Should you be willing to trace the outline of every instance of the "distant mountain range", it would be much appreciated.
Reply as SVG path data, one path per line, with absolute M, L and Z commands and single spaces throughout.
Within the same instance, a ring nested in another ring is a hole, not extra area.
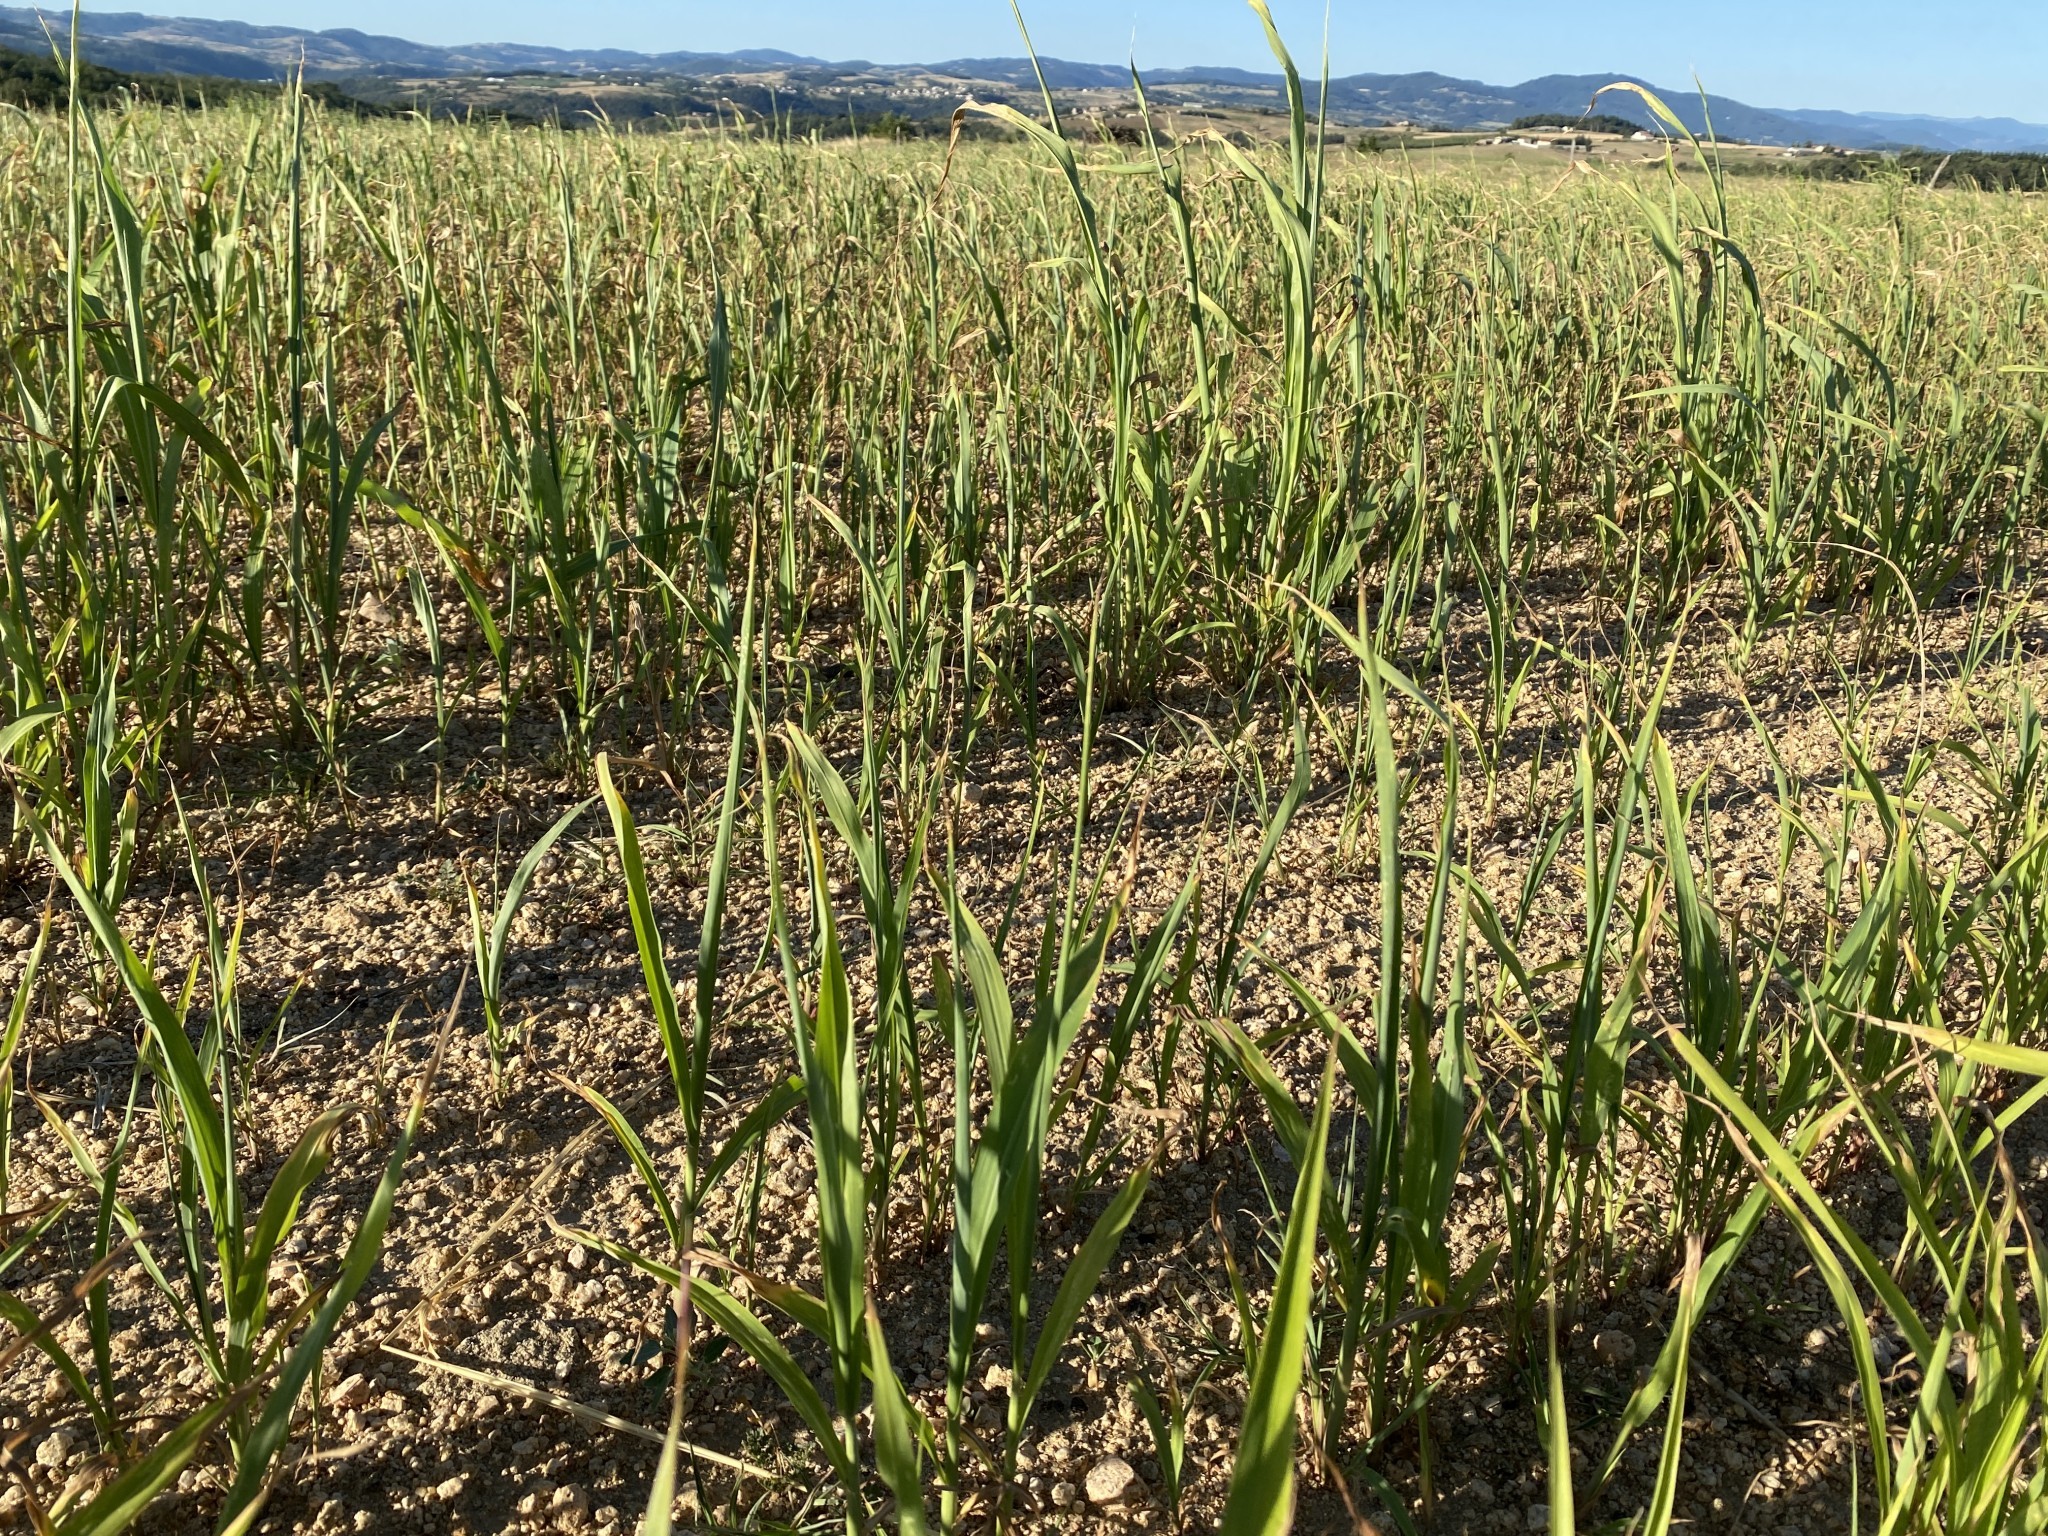
M 1036 91 L 1030 62 L 1020 58 L 958 59 L 920 66 L 815 59 L 771 49 L 718 53 L 559 49 L 511 43 L 440 47 L 348 29 L 321 31 L 203 19 L 89 11 L 80 18 L 82 50 L 91 61 L 120 71 L 275 80 L 304 63 L 309 78 L 377 83 L 387 98 L 399 82 L 541 74 L 776 87 L 820 110 L 855 96 L 923 116 L 941 115 L 962 95 Z M 1568 121 L 1586 112 L 1599 88 L 1623 80 L 1645 83 L 1625 73 L 1544 76 L 1509 87 L 1421 72 L 1353 75 L 1329 81 L 1331 121 L 1352 125 L 1404 122 L 1458 129 L 1494 128 L 1534 114 Z M 1878 112 L 1759 108 L 1727 98 L 1706 98 L 1714 129 L 1724 136 L 1772 145 L 1821 141 L 1859 150 L 1914 146 L 1940 151 L 2048 151 L 2048 126 L 2001 118 L 1951 118 Z M 1221 67 L 1150 71 L 1145 79 L 1175 109 L 1271 107 L 1281 99 L 1279 75 Z M 1048 82 L 1057 90 L 1091 95 L 1129 91 L 1129 73 L 1122 67 L 1043 59 Z M 45 51 L 43 21 L 35 10 L 0 6 L 0 46 Z M 1707 124 L 1696 90 L 1652 88 L 1696 132 Z M 1598 110 L 1650 124 L 1641 100 L 1619 91 L 1601 98 Z M 70 23 L 68 13 L 50 12 L 49 26 L 61 36 Z
M 201 18 L 171 18 L 132 13 L 83 12 L 80 17 L 81 52 L 94 63 L 138 73 L 181 72 L 251 80 L 280 80 L 304 60 L 309 78 L 339 79 L 398 74 L 442 76 L 541 70 L 579 72 L 627 70 L 697 76 L 824 65 L 819 61 L 771 49 L 718 53 L 680 52 L 656 55 L 614 49 L 570 50 L 512 44 L 441 47 L 346 28 L 320 31 Z M 44 21 L 62 42 L 68 35 L 70 12 L 0 6 L 0 45 L 47 50 Z

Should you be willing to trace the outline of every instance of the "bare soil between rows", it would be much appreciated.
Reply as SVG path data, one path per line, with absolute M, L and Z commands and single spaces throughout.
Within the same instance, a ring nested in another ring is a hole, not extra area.
M 664 1424 L 667 1297 L 656 1283 L 570 1240 L 568 1227 L 650 1242 L 659 1231 L 631 1169 L 570 1082 L 611 1095 L 672 1166 L 679 1128 L 600 808 L 592 808 L 545 868 L 517 925 L 509 1009 L 524 1043 L 497 1087 L 472 996 L 464 1005 L 378 1271 L 347 1319 L 320 1383 L 318 1432 L 275 1490 L 264 1531 L 633 1531 L 644 1508 L 656 1444 L 514 1391 L 522 1383 L 651 1432 Z M 244 906 L 244 1017 L 266 1033 L 246 1113 L 258 1189 L 311 1117 L 337 1102 L 362 1106 L 288 1248 L 284 1289 L 322 1282 L 336 1267 L 469 959 L 464 870 L 486 885 L 583 793 L 559 767 L 551 723 L 521 720 L 507 765 L 493 755 L 496 721 L 461 719 L 451 742 L 447 815 L 435 818 L 425 697 L 394 691 L 352 766 L 353 808 L 278 787 L 259 753 L 226 747 L 186 791 L 217 888 Z M 1277 1240 L 1272 1201 L 1286 1162 L 1254 1097 L 1203 1129 L 1193 1044 L 1153 1104 L 1157 1021 L 1111 1110 L 1119 1173 L 1164 1138 L 1157 1179 L 1040 1406 L 1020 1471 L 1025 1529 L 1170 1530 L 1152 1447 L 1126 1386 L 1131 1371 L 1213 1364 L 1190 1418 L 1185 1528 L 1207 1530 L 1221 1507 L 1243 1386 L 1219 1233 L 1257 1278 Z M 1696 1340 L 1681 1518 L 1695 1528 L 1809 1536 L 1846 1528 L 1860 1424 L 1840 1320 L 1802 1249 L 1775 1223 L 1752 1248 Z M 1291 720 L 1270 704 L 1249 720 L 1158 704 L 1112 714 L 1099 733 L 1092 858 L 1130 864 L 1132 929 L 1142 936 L 1200 859 L 1217 889 L 1233 888 L 1258 841 L 1261 795 L 1285 784 Z M 1754 921 L 1818 922 L 1819 877 L 1804 848 L 1778 883 L 1779 805 L 1751 710 L 1815 787 L 1840 780 L 1839 686 L 1783 645 L 1736 678 L 1712 644 L 1680 665 L 1664 723 L 1684 782 L 1704 775 L 1719 905 Z M 1367 1035 L 1379 908 L 1370 825 L 1347 824 L 1351 783 L 1336 753 L 1318 748 L 1314 792 L 1285 841 L 1250 927 L 1265 954 L 1303 977 Z M 1546 1497 L 1528 1366 L 1508 1357 L 1489 1293 L 1455 1330 L 1431 1400 L 1439 1532 L 1530 1530 Z M 703 1528 L 825 1528 L 824 1464 L 764 1373 L 714 1337 L 692 1361 L 688 1439 L 755 1472 L 698 1460 L 686 1503 Z M 1568 1326 L 1574 1433 L 1589 1480 L 1630 1390 L 1661 1344 L 1675 1302 L 1676 1240 L 1661 1229 L 1660 1171 L 1647 1146 L 1623 1147 L 1640 1183 L 1620 1192 L 1597 1298 Z M 18 1080 L 104 1152 L 121 1124 L 136 1058 L 133 1012 L 86 963 L 81 929 L 59 895 L 47 989 L 31 1022 Z M 1488 821 L 1470 762 L 1460 828 L 1472 870 L 1499 901 L 1513 900 L 1548 817 L 1569 812 L 1576 701 L 1562 676 L 1524 709 Z M 757 823 L 748 825 L 725 931 L 715 1075 L 732 1120 L 793 1067 L 779 968 L 769 942 Z M 679 979 L 694 948 L 722 728 L 714 722 L 655 771 L 627 773 L 654 867 L 655 900 Z M 897 1367 L 927 1409 L 942 1398 L 947 1236 L 914 1166 L 904 1173 L 875 1287 Z M 768 1276 L 814 1284 L 807 1145 L 801 1109 L 770 1136 L 756 1196 L 749 1163 L 708 1213 L 713 1239 Z M 1015 883 L 1036 786 L 1014 731 L 970 765 L 951 809 L 962 889 L 984 918 L 999 917 Z M 116 1368 L 142 1440 L 203 1400 L 205 1378 L 132 1262 L 112 1289 Z M 56 1374 L 28 1355 L 0 1388 L 0 1433 L 42 1504 L 98 1468 L 88 1423 Z M 1860 730 L 1885 764 L 1945 734 L 1972 704 L 1945 676 L 1939 643 L 1857 701 Z M 181 979 L 201 936 L 174 826 L 160 826 L 123 914 L 162 978 Z M 1028 986 L 1040 917 L 1065 867 L 1075 741 L 1048 749 L 1048 828 L 1026 870 L 1008 959 L 1015 986 Z M 1052 1279 L 1106 1199 L 1106 1179 L 1065 1210 L 1079 1114 L 1055 1138 L 1044 1231 Z M 33 1201 L 79 1187 L 56 1138 L 23 1103 L 14 1151 L 17 1198 Z M 32 1307 L 53 1310 L 81 1272 L 90 1228 L 75 1214 L 15 1278 Z M 147 1228 L 166 1233 L 162 1149 L 145 1094 L 124 1187 Z M 17 974 L 45 898 L 44 876 L 27 869 L 0 891 L 0 983 Z M 1457 1200 L 1456 1263 L 1499 1235 L 1499 1195 L 1475 1145 Z M 1869 1237 L 1896 1233 L 1897 1217 L 1850 1145 L 1832 1167 L 1830 1193 Z M 1574 954 L 1584 928 L 1569 852 L 1540 897 L 1550 930 L 1527 936 L 1535 959 Z M 143 1524 L 163 1532 L 210 1529 L 218 1465 L 186 1474 Z M 1583 1521 L 1624 1521 L 1643 1501 L 1655 1460 L 1654 1424 Z M 1300 1012 L 1270 972 L 1254 967 L 1234 1015 L 1252 1029 L 1282 1026 Z M 1298 1529 L 1352 1529 L 1328 1475 L 1304 1468 Z M 1128 1460 L 1141 1485 L 1113 1508 L 1089 1504 L 1086 1473 L 1108 1454 Z M 1413 1509 L 1421 1488 L 1411 1440 L 1398 1437 L 1373 1466 Z M 971 1378 L 985 1423 L 1001 1413 L 1000 1340 L 991 1339 Z M 946 928 L 924 891 L 913 968 L 923 991 Z M 2048 1178 L 2048 1131 L 2037 1114 L 2012 1141 L 2025 1176 Z M 1304 1033 L 1276 1053 L 1306 1102 L 1322 1052 Z M 1525 1068 L 1498 1030 L 1474 1037 L 1483 1072 L 1516 1082 Z M 1411 837 L 1439 814 L 1442 774 L 1424 769 L 1409 813 Z M 949 1137 L 950 1079 L 935 1060 L 927 1100 L 936 1147 Z M 840 912 L 860 989 L 866 944 L 850 894 Z M 1661 1089 L 1647 1051 L 1634 1089 L 1652 1114 Z M 1494 969 L 1475 937 L 1475 992 L 1494 997 Z M 824 740 L 842 758 L 858 723 L 842 716 Z M 1950 614 L 1932 636 L 1957 644 L 1966 616 Z M 4 1519 L 25 1522 L 19 1490 L 8 1491 Z

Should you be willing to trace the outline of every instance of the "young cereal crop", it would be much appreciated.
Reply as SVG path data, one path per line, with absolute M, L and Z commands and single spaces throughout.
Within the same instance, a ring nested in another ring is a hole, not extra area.
M 2035 602 L 2048 521 L 2048 202 L 1947 184 L 1735 178 L 1668 113 L 1670 153 L 1549 181 L 1501 164 L 1346 154 L 1256 0 L 1288 97 L 1267 138 L 1174 118 L 1131 79 L 1135 140 L 1083 125 L 1057 91 L 960 106 L 949 143 L 344 115 L 296 88 L 188 109 L 143 99 L 0 116 L 0 1003 L 0 1525 L 26 1530 L 788 1532 L 1857 1530 L 2014 1536 L 2048 1530 L 2044 1198 L 2048 1182 L 2048 608 Z

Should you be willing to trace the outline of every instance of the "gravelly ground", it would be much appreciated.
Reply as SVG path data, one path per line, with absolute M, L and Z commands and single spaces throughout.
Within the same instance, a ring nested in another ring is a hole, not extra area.
M 563 1234 L 584 1227 L 628 1242 L 657 1232 L 631 1171 L 569 1082 L 613 1095 L 663 1158 L 675 1156 L 678 1129 L 599 808 L 546 864 L 517 926 L 509 1011 L 525 1041 L 497 1089 L 473 1006 L 461 1017 L 381 1265 L 338 1339 L 323 1381 L 316 1447 L 279 1486 L 263 1530 L 630 1531 L 643 1508 L 655 1445 L 520 1396 L 507 1382 L 535 1385 L 638 1427 L 663 1423 L 661 1288 Z M 345 819 L 328 796 L 254 792 L 263 763 L 225 748 L 191 799 L 214 881 L 245 904 L 245 1019 L 267 1033 L 246 1109 L 259 1187 L 307 1120 L 337 1101 L 361 1106 L 286 1252 L 285 1289 L 332 1273 L 468 958 L 462 872 L 508 865 L 577 794 L 547 762 L 552 733 L 523 725 L 506 773 L 486 753 L 496 724 L 458 722 L 445 820 L 421 776 L 424 701 L 397 692 L 351 772 L 360 800 Z M 1160 1474 L 1124 1383 L 1133 1368 L 1216 1361 L 1190 1420 L 1187 1524 L 1204 1529 L 1220 1507 L 1241 1384 L 1218 1232 L 1244 1257 L 1272 1232 L 1264 1182 L 1278 1148 L 1254 1108 L 1202 1130 L 1191 1046 L 1165 1104 L 1150 1102 L 1157 1032 L 1140 1046 L 1111 1128 L 1138 1149 L 1164 1134 L 1161 1174 L 1039 1409 L 1021 1469 L 1028 1526 L 1166 1529 L 1165 1509 L 1148 1493 L 1101 1511 L 1076 1492 L 1101 1456 L 1120 1453 L 1154 1491 Z M 1843 1527 L 1857 1426 L 1839 1320 L 1802 1252 L 1776 1229 L 1756 1245 L 1697 1343 L 1683 1516 L 1707 1528 L 1813 1535 Z M 1933 665 L 1896 669 L 1871 698 L 1850 700 L 1782 644 L 1735 677 L 1705 644 L 1681 664 L 1666 720 L 1683 781 L 1705 774 L 1720 904 L 1798 935 L 1819 907 L 1819 867 L 1802 847 L 1780 885 L 1774 781 L 1739 688 L 1820 798 L 1842 771 L 1829 709 L 1853 708 L 1885 762 L 1961 723 L 1964 699 Z M 1258 841 L 1254 759 L 1275 793 L 1286 776 L 1288 721 L 1270 709 L 1249 726 L 1164 704 L 1105 721 L 1097 775 L 1098 857 L 1117 861 L 1142 804 L 1131 900 L 1142 933 L 1200 858 L 1216 884 L 1230 884 Z M 1252 923 L 1262 947 L 1366 1026 L 1379 893 L 1340 759 L 1326 753 Z M 1450 1332 L 1432 1405 L 1440 1531 L 1524 1530 L 1545 1493 L 1527 1387 L 1485 1302 Z M 689 1499 L 705 1524 L 815 1523 L 823 1465 L 763 1374 L 714 1340 L 692 1365 L 691 1440 L 766 1473 L 739 1477 L 706 1461 Z M 1618 1208 L 1611 1282 L 1570 1330 L 1576 1423 L 1589 1462 L 1606 1454 L 1610 1419 L 1661 1342 L 1674 1299 L 1655 1160 L 1625 1142 L 1623 1163 L 1641 1174 Z M 78 927 L 60 903 L 49 971 L 17 1077 L 102 1154 L 119 1126 L 135 1059 L 130 1013 L 85 968 Z M 1568 806 L 1576 700 L 1560 675 L 1523 707 L 1490 820 L 1470 760 L 1463 824 L 1472 870 L 1498 901 L 1513 902 L 1545 814 Z M 716 1070 L 733 1118 L 792 1065 L 753 829 L 727 919 Z M 763 1274 L 809 1279 L 808 1153 L 799 1112 L 711 1206 L 710 1230 Z M 636 812 L 650 836 L 656 902 L 677 958 L 697 945 L 707 791 L 722 765 L 713 743 L 632 778 Z M 918 1179 L 906 1175 L 876 1285 L 897 1365 L 927 1407 L 940 1401 L 945 1307 L 944 1233 L 925 1236 Z M 142 1438 L 201 1400 L 202 1373 L 137 1267 L 114 1281 L 115 1358 Z M 998 915 L 1011 889 L 1033 800 L 1028 763 L 1013 743 L 955 805 L 962 886 L 976 910 Z M 40 1501 L 95 1469 L 88 1426 L 55 1373 L 30 1356 L 0 1389 L 0 1429 Z M 164 976 L 179 976 L 200 942 L 189 878 L 146 862 L 124 915 Z M 1027 985 L 1040 912 L 1066 857 L 1060 788 L 1075 771 L 1071 741 L 1051 752 L 1051 832 L 1026 873 L 1010 973 Z M 56 1138 L 23 1102 L 14 1144 L 16 1204 L 76 1187 Z M 1531 960 L 1573 953 L 1583 936 L 1569 846 L 1539 898 Z M 76 1217 L 15 1276 L 29 1304 L 48 1310 L 77 1275 L 86 1231 Z M 17 976 L 45 890 L 27 869 L 0 888 L 0 988 Z M 1106 1198 L 1101 1185 L 1060 1212 L 1079 1117 L 1055 1141 L 1045 1239 L 1068 1252 Z M 1461 1180 L 1455 1250 L 1462 1265 L 1498 1232 L 1493 1175 L 1476 1153 Z M 123 1183 L 146 1229 L 163 1232 L 160 1154 L 146 1109 Z M 205 1529 L 215 1471 L 197 1470 L 146 1520 L 151 1530 Z M 1850 1156 L 1834 1175 L 1846 1209 L 1882 1237 L 1894 1218 Z M 1656 1446 L 1646 1437 L 1592 1514 L 1625 1518 L 1646 1489 Z M 1237 1000 L 1240 1022 L 1278 1024 L 1294 1013 L 1279 983 L 1256 970 Z M 1303 1482 L 1302 1530 L 1349 1528 L 1327 1479 Z M 1406 1499 L 1419 1493 L 1411 1437 L 1376 1463 Z M 1320 1050 L 1298 1037 L 1278 1057 L 1306 1099 Z M 920 982 L 945 933 L 927 891 L 918 924 Z M 1437 815 L 1442 775 L 1423 770 L 1410 835 Z M 1490 1024 L 1475 1043 L 1490 1073 L 1519 1070 Z M 1003 1389 L 978 1359 L 973 1379 L 992 1421 Z M 951 1087 L 933 1081 L 934 1132 L 944 1148 Z M 1932 796 L 1967 816 L 1968 787 L 1943 778 Z M 862 938 L 843 910 L 859 988 Z M 17 1486 L 0 1497 L 6 1518 L 24 1520 Z M 1481 945 L 1474 987 L 1496 995 Z

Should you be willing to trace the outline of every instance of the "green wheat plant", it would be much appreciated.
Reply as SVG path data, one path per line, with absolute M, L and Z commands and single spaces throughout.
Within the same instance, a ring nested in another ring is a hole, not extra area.
M 29 72 L 56 94 L 0 118 L 0 918 L 11 1004 L 0 1027 L 0 1365 L 49 1383 L 4 1439 L 38 1530 L 148 1530 L 184 1471 L 181 1514 L 246 1534 L 336 1469 L 303 1408 L 324 1354 L 379 1260 L 424 1098 L 364 1186 L 336 1185 L 345 1147 L 397 1120 L 319 1077 L 328 1044 L 363 1055 L 367 982 L 310 1034 L 286 1039 L 297 872 L 326 857 L 348 908 L 375 901 L 388 844 L 470 871 L 467 912 L 407 901 L 404 988 L 444 940 L 467 946 L 483 1038 L 455 1056 L 487 1124 L 589 1111 L 631 1216 L 528 1216 L 660 1294 L 664 1377 L 645 1464 L 606 1455 L 649 1529 L 1034 1531 L 1053 1523 L 1107 1379 L 1173 1528 L 1274 1533 L 1350 1502 L 1394 1530 L 1454 1524 L 1456 1489 L 1512 1447 L 1555 1529 L 1680 1529 L 1730 1334 L 1787 1324 L 1812 1283 L 1841 1315 L 1858 1529 L 2017 1534 L 2043 1520 L 2041 1252 L 2027 1142 L 2048 1092 L 2048 781 L 2037 639 L 2048 441 L 2048 253 L 2038 199 L 1894 159 L 1780 157 L 1715 138 L 1712 111 L 1620 83 L 1598 94 L 1661 141 L 1618 140 L 1561 176 L 1461 135 L 1360 133 L 1254 0 L 1271 110 L 1192 106 L 1185 83 L 1139 74 L 1077 92 L 1032 53 L 1029 100 L 944 100 L 914 120 L 720 105 L 702 119 L 574 110 L 551 122 L 388 111 L 300 81 L 217 96 L 104 85 L 83 21 Z M 517 958 L 537 911 L 586 900 L 631 953 L 645 1053 L 587 1057 L 575 1031 L 521 1035 Z M 1271 1240 L 1166 1248 L 1169 1206 L 1236 1181 Z M 1632 1380 L 1578 1341 L 1663 1283 L 1659 1344 Z M 272 1281 L 336 1199 L 363 1213 L 306 1295 Z M 69 1499 L 16 1452 L 61 1415 L 92 1447 Z M 721 1375 L 764 1375 L 801 1426 L 744 1425 Z M 727 1506 L 684 1515 L 701 1467 L 736 1472 Z M 1137 1298 L 1158 1280 L 1213 1292 L 1160 1319 Z M 817 1205 L 763 1194 L 784 1145 Z M 595 800 L 614 874 L 583 887 Z M 493 824 L 540 834 L 484 874 Z M 155 1381 L 165 1339 L 197 1400 Z M 1798 1256 L 1766 1285 L 1775 1231 Z
M 237 1084 L 222 1023 L 227 1011 L 220 997 L 196 1048 L 186 1032 L 187 989 L 173 1005 L 103 903 L 32 811 L 27 821 L 141 1018 L 147 1048 L 138 1071 L 170 1133 L 169 1191 L 178 1215 L 175 1256 L 169 1266 L 155 1257 L 138 1218 L 116 1191 L 124 1132 L 104 1164 L 53 1113 L 45 1115 L 100 1200 L 95 1254 L 104 1262 L 115 1222 L 175 1317 L 215 1393 L 217 1412 L 194 1420 L 139 1463 L 114 1505 L 130 1519 L 216 1423 L 227 1438 L 232 1474 L 218 1528 L 245 1530 L 274 1486 L 273 1468 L 288 1445 L 303 1393 L 341 1319 L 377 1261 L 405 1165 L 446 1042 L 446 1030 L 413 1099 L 408 1116 L 334 1278 L 273 1318 L 274 1265 L 301 1214 L 305 1197 L 326 1171 L 337 1135 L 361 1108 L 345 1103 L 326 1109 L 301 1133 L 253 1210 L 243 1190 L 248 1174 L 234 1096 Z M 56 1342 L 37 1331 L 40 1343 L 88 1406 L 117 1450 L 121 1437 L 106 1404 L 113 1395 L 103 1291 L 89 1302 L 98 1395 Z
M 484 902 L 472 879 L 464 882 L 469 904 L 471 946 L 494 1084 L 502 1095 L 507 1064 L 514 1043 L 504 1015 L 506 966 L 510 952 L 512 928 L 534 879 L 551 849 L 593 802 L 585 798 L 558 817 L 521 859 L 499 897 L 487 925 Z
M 1277 1536 L 1293 1527 L 1295 1488 L 1296 1396 L 1302 1378 L 1310 1320 L 1318 1226 L 1322 1208 L 1336 1057 L 1334 1049 L 1326 1058 L 1316 1109 L 1308 1126 L 1268 1314 L 1253 1346 L 1251 1332 L 1246 1333 L 1248 1389 L 1229 1490 L 1218 1528 L 1234 1536 Z

